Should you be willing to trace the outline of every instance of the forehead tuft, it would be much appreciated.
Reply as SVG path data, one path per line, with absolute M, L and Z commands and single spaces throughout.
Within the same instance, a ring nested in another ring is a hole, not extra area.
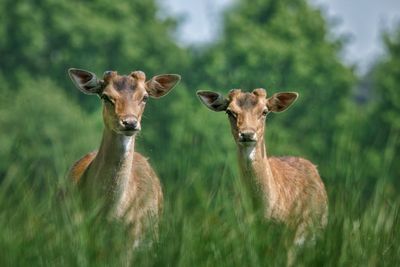
M 109 71 L 105 71 L 103 75 L 103 80 L 107 83 L 108 83 L 117 76 L 118 76 L 117 72 L 115 71 L 107 70 Z
M 261 88 L 257 88 L 253 90 L 253 94 L 257 96 L 262 98 L 266 98 L 267 94 L 265 89 Z
M 258 103 L 258 99 L 254 94 L 246 92 L 247 93 L 241 93 L 238 98 L 237 96 L 236 102 L 238 106 L 245 107 L 249 107 L 254 106 Z
M 139 70 L 131 72 L 130 76 L 139 81 L 143 81 L 144 82 L 146 78 L 145 73 L 142 71 Z
M 234 93 L 231 92 L 229 95 L 230 102 L 234 104 L 236 106 L 245 109 L 253 108 L 258 105 L 265 105 L 262 100 L 266 98 L 266 94 L 264 89 L 257 89 L 250 93 L 251 92 L 242 92 L 239 90 L 235 89 Z
M 123 76 L 117 75 L 111 78 L 108 82 L 108 84 L 112 86 L 115 90 L 120 91 L 126 90 L 130 90 L 132 91 L 136 89 L 137 85 L 137 80 L 130 76 Z
M 230 90 L 230 91 L 228 95 L 229 101 L 231 102 L 241 94 L 241 89 L 234 89 Z

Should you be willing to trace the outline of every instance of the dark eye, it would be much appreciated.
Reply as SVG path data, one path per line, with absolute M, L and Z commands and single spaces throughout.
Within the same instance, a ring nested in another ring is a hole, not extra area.
M 149 97 L 148 95 L 145 95 L 142 100 L 143 103 L 146 103 Z
M 237 114 L 231 110 L 227 109 L 226 112 L 227 113 L 229 117 L 234 118 L 238 117 L 237 116 Z
M 104 94 L 102 96 L 101 94 L 101 99 L 105 102 L 110 104 L 114 104 L 114 103 L 110 98 L 110 97 Z
M 262 116 L 266 117 L 268 115 L 269 111 L 266 109 L 265 109 L 262 114 Z

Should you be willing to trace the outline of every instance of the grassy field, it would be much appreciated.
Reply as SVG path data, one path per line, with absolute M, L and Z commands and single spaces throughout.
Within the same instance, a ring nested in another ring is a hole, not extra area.
M 173 177 L 161 177 L 165 198 L 164 213 L 160 227 L 159 243 L 134 251 L 133 266 L 283 266 L 286 261 L 286 253 L 291 235 L 283 226 L 265 222 L 255 216 L 249 209 L 237 176 L 235 152 L 227 155 L 225 167 L 217 170 L 210 170 L 206 176 L 191 172 L 196 169 L 196 163 L 190 161 L 190 154 L 177 159 L 180 171 Z M 62 202 L 57 196 L 59 188 L 67 185 L 63 174 L 70 162 L 62 162 L 59 177 L 14 177 L 11 170 L 2 182 L 0 188 L 0 266 L 114 266 L 123 265 L 127 250 L 125 229 L 121 224 L 97 217 L 93 214 L 84 214 L 83 218 L 77 215 L 80 205 L 77 194 L 72 193 Z M 331 151 L 335 159 L 330 166 L 319 166 L 328 191 L 330 212 L 328 227 L 315 245 L 304 248 L 298 258 L 297 266 L 400 266 L 400 200 L 386 176 L 385 169 L 391 166 L 390 157 L 382 156 L 382 175 L 373 186 L 362 179 L 369 170 L 360 159 L 358 150 L 352 154 L 342 153 L 339 145 Z M 206 154 L 209 148 L 204 144 L 197 149 Z

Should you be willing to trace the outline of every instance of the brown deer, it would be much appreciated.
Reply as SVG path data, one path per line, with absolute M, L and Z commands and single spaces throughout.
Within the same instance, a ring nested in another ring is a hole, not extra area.
M 300 245 L 305 241 L 313 238 L 314 229 L 326 227 L 328 210 L 326 191 L 316 168 L 310 161 L 297 157 L 267 157 L 264 139 L 265 123 L 267 115 L 271 112 L 281 112 L 285 110 L 298 98 L 298 93 L 288 92 L 277 93 L 268 98 L 265 90 L 260 88 L 250 93 L 245 93 L 238 89 L 231 90 L 227 99 L 219 93 L 208 91 L 198 91 L 197 95 L 205 106 L 214 111 L 226 111 L 231 125 L 231 131 L 236 142 L 238 150 L 239 167 L 242 180 L 248 189 L 255 205 L 261 208 L 263 215 L 266 219 L 282 222 L 295 230 L 294 244 Z M 294 257 L 289 254 L 288 265 L 293 264 Z
M 129 225 L 131 233 L 137 245 L 149 220 L 156 221 L 162 209 L 163 195 L 159 179 L 145 157 L 134 151 L 136 134 L 141 130 L 141 120 L 148 97 L 158 98 L 167 94 L 180 80 L 180 76 L 175 74 L 157 75 L 146 82 L 145 75 L 142 71 L 135 71 L 127 76 L 118 75 L 116 71 L 105 71 L 103 79 L 99 80 L 93 72 L 72 68 L 68 72 L 73 82 L 79 90 L 86 94 L 97 95 L 103 100 L 103 118 L 104 126 L 103 135 L 99 150 L 89 153 L 77 161 L 70 170 L 69 176 L 88 197 L 89 201 L 96 204 L 101 203 L 112 217 L 120 218 Z

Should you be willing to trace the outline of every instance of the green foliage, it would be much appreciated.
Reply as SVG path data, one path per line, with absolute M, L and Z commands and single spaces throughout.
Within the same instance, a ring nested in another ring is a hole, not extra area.
M 229 124 L 227 120 L 223 120 L 224 114 L 214 114 L 213 112 L 205 110 L 196 98 L 186 90 L 184 86 L 180 86 L 173 91 L 170 96 L 157 100 L 150 100 L 145 112 L 145 117 L 143 123 L 143 129 L 139 137 L 137 143 L 139 151 L 141 151 L 153 161 L 157 163 L 157 169 L 163 179 L 174 180 L 178 177 L 183 177 L 182 172 L 186 173 L 186 179 L 205 179 L 211 182 L 219 177 L 223 171 L 236 172 L 235 166 L 230 166 L 232 162 L 236 163 L 236 152 L 234 143 L 229 130 Z M 204 155 L 212 153 L 213 157 L 204 157 Z M 161 148 L 164 153 L 159 153 Z M 190 157 L 186 156 L 190 153 Z
M 376 115 L 378 121 L 375 123 L 379 124 L 381 129 L 388 133 L 392 130 L 397 132 L 400 131 L 400 121 L 399 117 L 400 109 L 400 93 L 397 86 L 400 84 L 400 25 L 392 34 L 388 33 L 384 33 L 384 43 L 386 50 L 386 56 L 376 65 L 374 72 L 375 105 L 375 109 L 373 111 Z
M 29 176 L 33 179 L 42 179 L 47 176 L 63 175 L 69 166 L 63 161 L 66 159 L 72 162 L 77 153 L 83 153 L 97 148 L 99 138 L 92 138 L 101 133 L 102 123 L 100 119 L 92 119 L 85 115 L 77 105 L 70 101 L 58 86 L 48 79 L 40 79 L 38 80 L 26 80 L 21 83 L 21 88 L 13 94 L 6 91 L 1 102 L 0 115 L 0 124 L 3 129 L 0 133 L 0 156 L 2 160 L 0 164 L 0 171 L 3 176 L 11 175 L 15 177 Z
M 372 168 L 371 176 L 378 180 L 380 175 L 377 166 L 379 161 L 385 161 L 396 162 L 400 160 L 398 152 L 400 148 L 400 92 L 397 87 L 400 83 L 400 24 L 391 32 L 383 32 L 383 42 L 386 52 L 384 56 L 377 62 L 364 79 L 370 82 L 372 87 L 369 93 L 370 101 L 369 105 L 363 108 L 360 112 L 364 113 L 364 123 L 361 129 L 365 130 L 361 136 L 360 144 L 366 146 L 368 161 Z M 399 180 L 400 168 L 397 164 L 389 164 L 385 167 L 388 174 L 388 179 L 392 180 L 397 188 L 400 186 Z M 386 153 L 382 153 L 382 147 L 389 147 Z M 361 118 L 359 114 L 355 119 Z
M 136 69 L 141 69 L 148 73 L 157 74 L 161 72 L 176 72 L 177 67 L 185 60 L 184 53 L 174 42 L 170 36 L 171 32 L 174 28 L 174 20 L 161 21 L 158 17 L 155 1 L 140 0 L 130 1 L 122 1 L 117 4 L 102 0 L 90 1 L 55 1 L 51 0 L 31 1 L 16 1 L 6 0 L 1 2 L 0 16 L 3 22 L 0 26 L 0 34 L 3 33 L 0 43 L 0 53 L 2 57 L 0 68 L 0 72 L 18 85 L 22 75 L 50 77 L 71 94 L 79 95 L 77 91 L 70 91 L 71 85 L 66 76 L 66 70 L 70 67 L 87 69 L 100 74 L 106 70 L 117 70 L 122 73 L 127 73 Z M 82 100 L 93 108 L 95 103 Z
M 281 225 L 263 222 L 253 214 L 249 208 L 238 177 L 223 173 L 217 178 L 218 182 L 210 186 L 208 179 L 191 179 L 182 172 L 176 178 L 165 183 L 165 208 L 160 227 L 159 241 L 152 246 L 135 250 L 131 266 L 284 266 L 286 261 L 286 253 L 293 235 Z M 15 190 L 7 190 L 3 183 L 0 189 L 0 208 L 2 212 L 0 216 L 0 249 L 5 252 L 0 259 L 1 266 L 41 266 L 45 265 L 70 266 L 119 266 L 124 264 L 129 250 L 123 225 L 103 218 L 80 212 L 81 206 L 78 195 L 73 191 L 64 199 L 57 198 L 57 179 L 50 179 L 46 184 L 46 190 L 40 195 L 38 187 L 14 178 L 7 183 Z M 388 183 L 384 179 L 379 182 L 371 197 L 366 198 L 358 193 L 364 186 L 354 183 L 354 176 L 363 177 L 368 170 L 360 168 L 353 170 L 354 166 L 358 166 L 358 150 L 349 150 L 339 154 L 328 170 L 339 180 L 326 183 L 330 200 L 330 215 L 327 229 L 314 246 L 305 247 L 300 253 L 296 266 L 381 266 L 397 266 L 400 262 L 399 244 L 400 202 L 398 195 L 388 193 L 385 189 Z M 337 166 L 351 171 L 343 177 Z M 188 163 L 187 169 L 196 169 L 196 162 Z M 191 151 L 183 157 L 192 157 Z M 348 138 L 347 143 L 353 142 Z
M 98 97 L 80 94 L 65 75 L 68 67 L 86 68 L 99 74 L 111 68 L 125 74 L 134 69 L 142 69 L 149 77 L 163 73 L 182 73 L 182 82 L 166 97 L 148 102 L 142 123 L 143 129 L 137 139 L 136 150 L 147 156 L 159 175 L 163 186 L 165 205 L 159 241 L 135 251 L 130 263 L 138 266 L 284 266 L 292 234 L 281 225 L 263 221 L 252 213 L 237 174 L 236 149 L 225 114 L 208 111 L 196 100 L 195 89 L 214 90 L 227 93 L 230 88 L 249 90 L 265 86 L 269 95 L 278 91 L 299 91 L 301 97 L 289 111 L 268 117 L 266 139 L 269 155 L 289 154 L 305 156 L 318 165 L 329 195 L 330 215 L 328 228 L 314 246 L 305 247 L 300 253 L 298 266 L 397 266 L 400 262 L 400 205 L 398 180 L 400 169 L 396 164 L 399 159 L 399 116 L 400 40 L 399 30 L 383 35 L 387 53 L 371 72 L 373 95 L 367 95 L 368 101 L 361 105 L 353 98 L 354 74 L 338 58 L 344 41 L 329 36 L 329 26 L 320 11 L 304 0 L 239 0 L 225 12 L 223 29 L 218 40 L 206 46 L 187 49 L 178 46 L 171 35 L 176 25 L 175 20 L 164 16 L 155 1 L 137 0 L 112 3 L 99 0 L 85 2 L 44 0 L 15 1 L 3 0 L 0 5 L 0 211 L 0 266 L 120 266 L 125 264 L 129 252 L 124 225 L 82 210 L 79 193 L 74 191 L 64 176 L 72 163 L 84 154 L 98 147 L 103 126 Z M 59 198 L 60 185 L 69 189 L 66 198 Z
M 350 69 L 346 67 L 340 62 L 338 54 L 342 45 L 340 40 L 331 41 L 326 24 L 320 10 L 313 8 L 305 0 L 287 1 L 238 1 L 236 5 L 225 14 L 224 28 L 218 43 L 209 47 L 205 52 L 201 53 L 198 59 L 203 66 L 198 73 L 199 77 L 193 85 L 197 88 L 209 87 L 224 92 L 232 88 L 241 88 L 245 90 L 252 90 L 259 87 L 267 88 L 269 96 L 278 91 L 297 91 L 301 94 L 299 100 L 293 108 L 286 113 L 273 118 L 270 131 L 278 143 L 289 143 L 290 147 L 282 150 L 286 153 L 298 149 L 296 143 L 307 149 L 308 154 L 316 158 L 323 156 L 325 150 L 332 145 L 332 133 L 340 126 L 336 122 L 336 118 L 342 109 L 344 100 L 349 96 L 350 90 L 354 84 L 354 77 Z M 291 133 L 281 130 L 285 128 L 297 129 Z

